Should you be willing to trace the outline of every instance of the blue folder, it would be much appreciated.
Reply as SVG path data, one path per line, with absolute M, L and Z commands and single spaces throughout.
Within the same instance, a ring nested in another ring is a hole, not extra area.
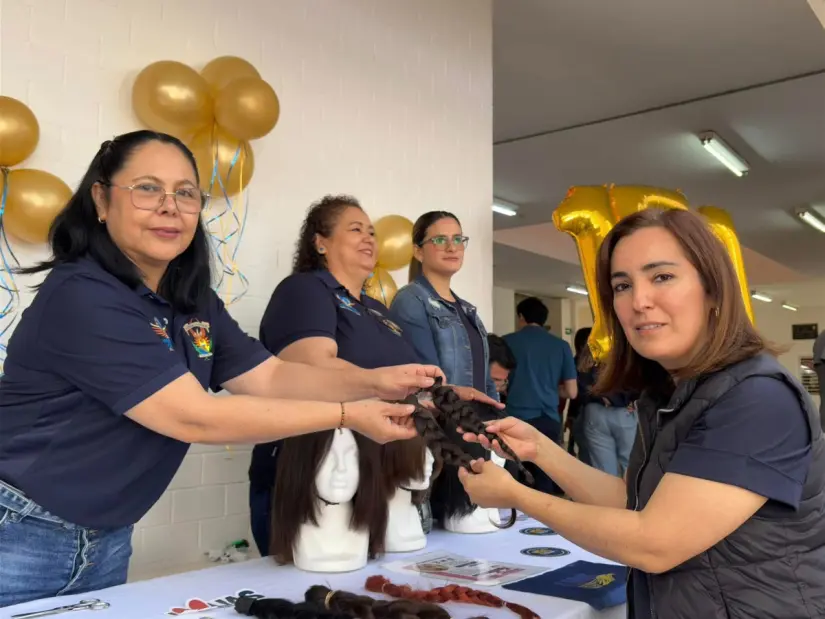
M 596 609 L 601 610 L 627 603 L 626 588 L 627 568 L 622 566 L 584 561 L 577 561 L 562 568 L 520 581 L 503 585 L 505 589 L 568 599 L 584 602 Z

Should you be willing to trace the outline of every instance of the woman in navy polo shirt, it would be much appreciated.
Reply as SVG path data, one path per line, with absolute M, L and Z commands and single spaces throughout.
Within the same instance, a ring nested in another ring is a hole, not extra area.
M 592 552 L 632 568 L 628 583 L 629 618 L 675 619 L 717 618 L 804 619 L 825 617 L 825 444 L 818 411 L 797 379 L 780 364 L 747 315 L 737 277 L 725 249 L 700 216 L 688 211 L 650 208 L 622 219 L 602 242 L 597 268 L 598 292 L 612 344 L 595 389 L 596 393 L 643 392 L 638 402 L 639 430 L 624 481 L 580 462 L 523 422 L 511 418 L 489 425 L 520 457 L 534 461 L 566 491 L 573 501 L 547 496 L 518 484 L 497 467 L 475 461 L 476 476 L 461 475 L 471 497 L 485 507 L 514 507 L 547 524 L 567 539 Z
M 387 308 L 363 292 L 364 283 L 376 267 L 377 251 L 373 225 L 355 197 L 340 195 L 325 197 L 311 206 L 302 227 L 296 249 L 292 274 L 278 285 L 272 296 L 261 323 L 260 340 L 271 352 L 286 360 L 327 368 L 377 368 L 416 361 L 418 357 L 399 326 L 386 317 Z M 277 442 L 255 446 L 250 471 L 250 504 L 253 534 L 262 556 L 268 554 L 272 486 L 274 482 Z M 455 388 L 464 399 L 476 399 L 491 402 L 483 393 L 467 388 Z
M 211 288 L 210 249 L 200 213 L 204 203 L 194 157 L 179 140 L 164 134 L 138 130 L 103 143 L 74 195 L 51 229 L 52 259 L 25 271 L 33 274 L 51 269 L 11 337 L 0 387 L 0 606 L 63 594 L 73 594 L 125 583 L 132 527 L 165 491 L 191 443 L 253 443 L 345 426 L 381 442 L 416 436 L 408 417 L 411 408 L 373 400 L 342 403 L 374 397 L 395 399 L 432 382 L 438 368 L 412 365 L 374 370 L 311 367 L 282 362 L 241 331 Z M 214 397 L 206 391 L 224 388 L 236 396 Z M 308 396 L 328 402 L 293 401 Z

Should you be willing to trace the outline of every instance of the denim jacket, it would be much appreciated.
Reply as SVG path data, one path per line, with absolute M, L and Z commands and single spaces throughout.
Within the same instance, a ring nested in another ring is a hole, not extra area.
M 398 291 L 391 305 L 390 316 L 404 331 L 405 335 L 414 347 L 422 363 L 439 366 L 445 374 L 448 383 L 460 386 L 473 386 L 473 366 L 470 340 L 456 309 L 442 300 L 425 277 L 421 276 Z M 475 307 L 454 295 L 470 321 L 475 325 L 481 336 L 484 358 L 486 394 L 492 398 L 498 400 L 495 386 L 489 374 L 489 351 L 486 331 Z

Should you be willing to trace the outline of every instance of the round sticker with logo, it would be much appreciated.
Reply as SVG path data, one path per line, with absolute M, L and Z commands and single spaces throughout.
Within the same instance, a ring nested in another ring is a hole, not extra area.
M 536 536 L 541 536 L 558 535 L 553 529 L 546 527 L 529 527 L 520 530 L 520 533 L 527 535 Z
M 533 547 L 520 550 L 521 554 L 538 557 L 560 557 L 569 555 L 570 551 L 564 549 L 552 547 Z

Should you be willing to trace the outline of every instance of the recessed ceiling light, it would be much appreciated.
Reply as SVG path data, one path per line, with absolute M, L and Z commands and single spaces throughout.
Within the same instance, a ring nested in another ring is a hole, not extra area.
M 757 291 L 752 291 L 750 296 L 754 299 L 761 301 L 770 303 L 771 301 L 772 303 L 772 298 L 762 293 L 756 292 Z
M 699 134 L 698 136 L 704 148 L 720 162 L 728 168 L 733 173 L 740 178 L 749 172 L 749 164 L 729 146 L 717 135 L 711 131 Z
M 805 209 L 800 209 L 796 211 L 797 217 L 805 223 L 820 232 L 825 233 L 825 220 L 811 210 Z
M 588 291 L 583 287 L 574 285 L 570 285 L 566 287 L 566 291 L 573 293 L 588 296 Z
M 781 307 L 790 311 L 798 311 L 798 307 L 797 307 L 786 302 L 781 303 Z
M 506 216 L 512 217 L 518 215 L 518 207 L 515 205 L 495 198 L 492 207 L 493 212 Z

